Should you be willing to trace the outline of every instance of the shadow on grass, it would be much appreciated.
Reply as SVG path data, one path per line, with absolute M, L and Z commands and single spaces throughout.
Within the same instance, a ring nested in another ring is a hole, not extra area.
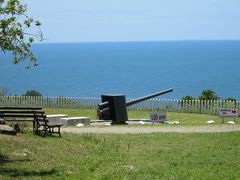
M 3 175 L 5 175 L 13 177 L 30 176 L 47 176 L 52 175 L 57 173 L 57 171 L 55 169 L 47 170 L 31 171 L 21 170 L 14 168 L 2 168 L 1 166 L 0 170 L 0 174 Z
M 27 159 L 14 160 L 10 160 L 8 157 L 1 154 L 0 155 L 0 165 L 2 165 L 6 163 L 22 162 L 31 161 Z
M 34 132 L 34 134 L 40 137 L 44 137 L 45 138 L 49 137 L 60 138 L 62 137 L 62 133 L 60 137 L 59 134 L 56 132 L 51 132 L 53 133 L 48 132 L 45 134 L 46 133 L 41 130 L 39 131 Z
M 49 170 L 40 170 L 36 171 L 26 170 L 14 168 L 8 168 L 4 167 L 3 168 L 4 164 L 9 163 L 21 162 L 30 161 L 28 160 L 10 160 L 8 157 L 1 154 L 0 155 L 0 175 L 4 175 L 13 177 L 30 176 L 47 176 L 52 175 L 58 173 L 56 172 L 58 171 L 53 168 Z
M 0 165 L 4 164 L 5 163 L 10 162 L 10 161 L 8 157 L 1 154 L 0 155 Z

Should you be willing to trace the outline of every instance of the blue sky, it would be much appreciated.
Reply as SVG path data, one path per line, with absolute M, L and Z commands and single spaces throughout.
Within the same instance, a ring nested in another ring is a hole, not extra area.
M 23 0 L 23 2 L 28 4 L 28 14 L 33 17 L 39 19 L 43 24 L 42 29 L 44 36 L 48 39 L 47 42 L 88 42 L 111 41 L 149 41 L 182 40 L 207 40 L 240 39 L 240 0 L 117 0 L 69 0 L 65 1 L 57 0 Z

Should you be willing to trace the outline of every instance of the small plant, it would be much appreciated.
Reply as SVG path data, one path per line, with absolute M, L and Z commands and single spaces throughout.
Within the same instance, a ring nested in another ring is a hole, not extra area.
M 13 128 L 14 128 L 14 130 L 18 133 L 25 133 L 27 128 L 30 126 L 26 123 L 22 122 L 18 122 L 16 123 L 15 121 L 14 123 L 10 123 L 9 126 Z
M 16 125 L 15 123 L 13 127 L 17 133 L 19 133 L 21 130 L 19 124 L 17 123 Z

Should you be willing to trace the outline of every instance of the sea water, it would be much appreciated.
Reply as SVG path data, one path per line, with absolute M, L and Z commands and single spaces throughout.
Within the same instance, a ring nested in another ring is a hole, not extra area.
M 7 87 L 7 93 L 21 95 L 28 90 L 33 89 L 38 91 L 46 96 L 63 96 L 100 97 L 101 94 L 111 93 L 126 94 L 126 96 L 134 98 L 152 93 L 172 87 L 175 91 L 161 97 L 177 99 L 187 95 L 198 97 L 204 89 L 211 89 L 217 93 L 222 99 L 229 97 L 240 99 L 240 41 L 161 41 L 159 42 L 110 42 L 88 43 L 43 43 L 35 44 L 31 47 L 38 60 L 38 66 L 29 69 L 25 69 L 26 64 L 22 63 L 15 65 L 9 61 L 10 59 L 9 55 L 0 54 L 0 87 Z

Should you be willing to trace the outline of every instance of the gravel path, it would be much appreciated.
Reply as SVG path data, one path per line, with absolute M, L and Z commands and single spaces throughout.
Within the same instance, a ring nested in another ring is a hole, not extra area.
M 213 126 L 200 126 L 182 127 L 184 126 L 178 127 L 128 127 L 89 127 L 83 128 L 85 127 L 77 128 L 74 127 L 70 128 L 62 128 L 62 132 L 75 133 L 90 133 L 111 134 L 132 134 L 153 133 L 165 133 L 169 132 L 180 133 L 202 133 L 223 132 L 227 132 L 240 131 L 240 125 L 215 125 Z

